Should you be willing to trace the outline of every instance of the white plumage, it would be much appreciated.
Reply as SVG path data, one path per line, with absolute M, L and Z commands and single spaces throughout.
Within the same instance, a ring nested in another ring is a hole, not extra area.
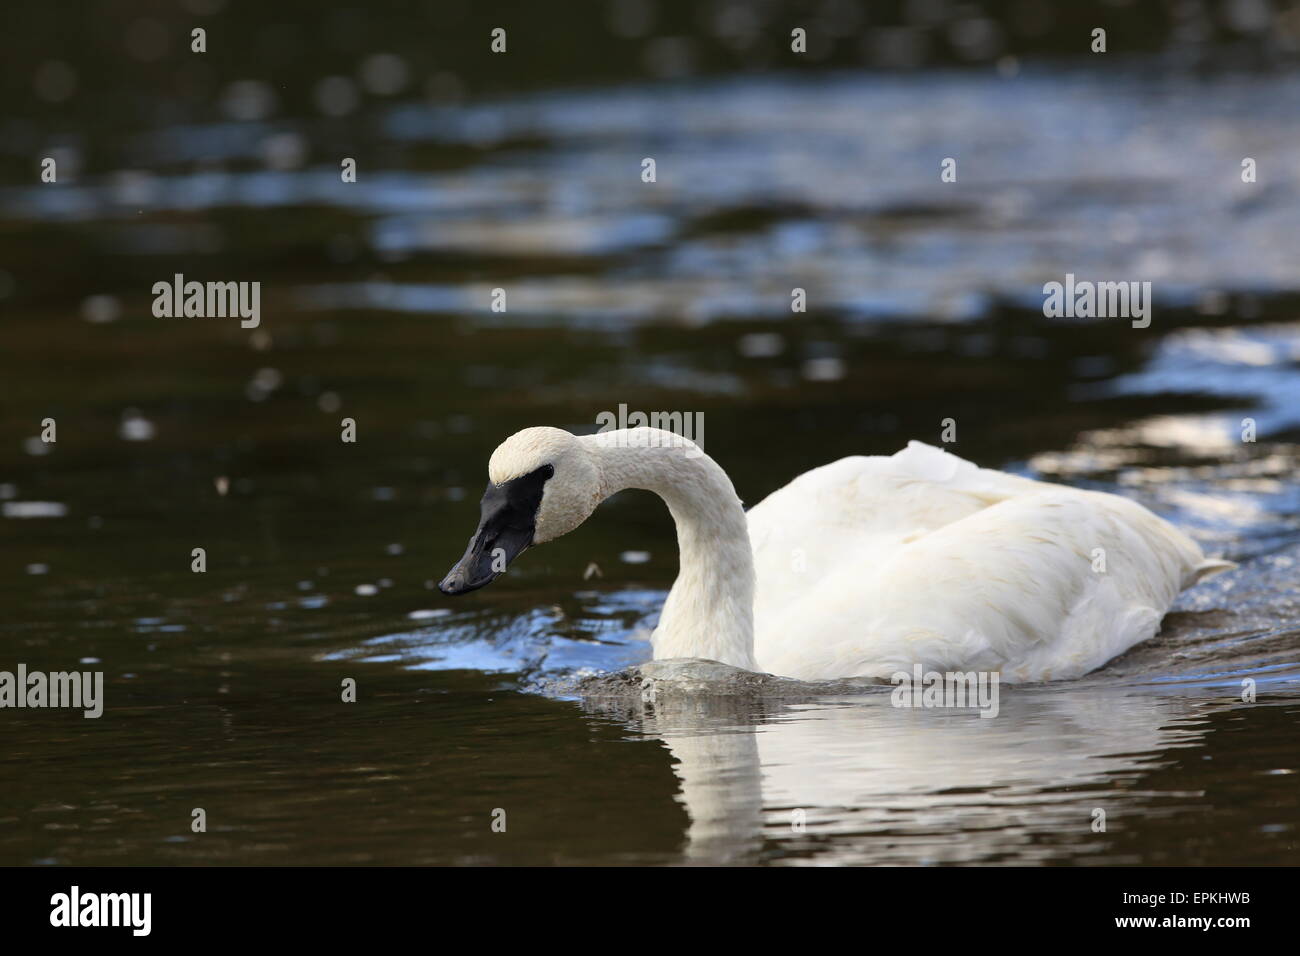
M 863 676 L 886 678 L 900 670 L 997 671 L 1006 682 L 1078 678 L 1154 634 L 1177 593 L 1205 576 L 1234 566 L 1230 562 L 1206 559 L 1196 542 L 1133 501 L 1114 495 L 1043 483 L 977 467 L 947 452 L 916 442 L 891 457 L 850 457 L 805 473 L 745 513 L 725 472 L 694 444 L 657 429 L 641 428 L 576 437 L 557 428 L 531 428 L 507 439 L 492 456 L 490 479 L 498 485 L 552 464 L 535 520 L 537 544 L 575 529 L 608 496 L 631 486 L 655 491 L 665 500 L 677 525 L 681 567 L 652 639 L 656 659 L 692 656 L 808 681 Z
M 887 677 L 918 662 L 928 669 L 999 671 L 1008 682 L 1079 677 L 1154 634 L 1176 595 L 1204 575 L 1233 565 L 1206 559 L 1195 542 L 1141 506 L 1120 496 L 1048 484 L 979 468 L 947 452 L 914 441 L 893 457 L 850 457 L 806 473 L 764 500 L 747 514 L 756 568 L 755 655 L 759 666 L 768 672 L 811 680 L 853 675 Z

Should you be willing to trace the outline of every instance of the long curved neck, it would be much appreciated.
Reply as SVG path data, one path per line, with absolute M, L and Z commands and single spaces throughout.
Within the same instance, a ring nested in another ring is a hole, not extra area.
M 602 498 L 628 488 L 650 490 L 664 499 L 677 526 L 680 572 L 665 603 L 653 640 L 654 658 L 702 658 L 757 671 L 753 655 L 754 566 L 746 516 L 732 484 L 722 468 L 694 444 L 670 432 L 651 428 L 606 431 L 582 438 L 598 464 L 602 475 Z

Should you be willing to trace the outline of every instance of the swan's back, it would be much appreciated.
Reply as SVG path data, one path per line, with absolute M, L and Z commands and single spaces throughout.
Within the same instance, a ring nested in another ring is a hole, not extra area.
M 747 511 L 759 587 L 756 602 L 756 617 L 765 618 L 773 610 L 805 597 L 812 582 L 820 581 L 863 553 L 882 555 L 913 537 L 958 521 L 1001 501 L 1049 487 L 1039 482 L 980 468 L 956 456 L 915 440 L 893 456 L 852 456 L 806 472 Z
M 896 455 L 846 458 L 804 474 L 756 505 L 748 514 L 756 570 L 755 655 L 762 670 L 809 680 L 852 675 L 885 677 L 918 663 L 937 670 L 1000 670 L 1007 681 L 1077 677 L 1152 635 L 1176 594 L 1201 574 L 1231 565 L 1206 561 L 1196 543 L 1139 505 L 1121 497 L 1053 485 L 981 468 L 936 448 L 913 441 Z

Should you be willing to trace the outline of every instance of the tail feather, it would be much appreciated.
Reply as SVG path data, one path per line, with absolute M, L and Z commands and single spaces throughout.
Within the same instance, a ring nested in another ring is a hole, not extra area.
M 1207 558 L 1193 569 L 1191 584 L 1195 584 L 1219 574 L 1238 568 L 1238 564 L 1229 560 Z

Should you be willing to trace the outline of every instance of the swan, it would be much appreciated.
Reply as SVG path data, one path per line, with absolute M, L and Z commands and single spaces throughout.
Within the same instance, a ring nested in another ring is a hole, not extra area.
M 554 427 L 531 427 L 512 435 L 491 454 L 479 522 L 464 554 L 438 585 L 445 595 L 461 595 L 492 583 L 521 552 L 577 529 L 604 499 L 625 488 L 648 489 L 663 498 L 676 524 L 680 567 L 651 639 L 655 659 L 696 658 L 807 681 L 860 677 L 884 679 L 920 664 L 927 670 L 998 672 L 1006 682 L 1079 678 L 1152 635 L 1179 591 L 1235 564 L 1205 557 L 1197 543 L 1145 508 L 1121 496 L 1046 483 L 979 467 L 945 451 L 914 440 L 893 456 L 853 456 L 807 471 L 746 512 L 725 471 L 694 442 L 664 430 L 642 427 L 578 436 Z

